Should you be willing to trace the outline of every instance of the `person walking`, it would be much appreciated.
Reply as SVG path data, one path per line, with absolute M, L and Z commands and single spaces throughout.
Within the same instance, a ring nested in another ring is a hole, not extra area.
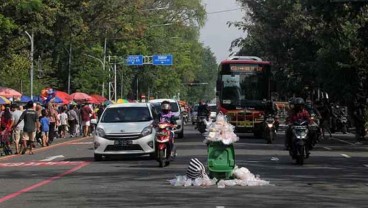
M 0 133 L 1 141 L 5 155 L 12 154 L 12 152 L 10 148 L 10 138 L 12 130 L 13 120 L 12 114 L 9 107 L 6 107 L 1 117 L 1 124 L 0 129 L 1 135 Z
M 80 111 L 82 123 L 83 135 L 83 137 L 87 137 L 89 134 L 89 128 L 91 124 L 90 124 L 92 112 L 91 108 L 86 104 L 87 105 L 82 106 L 81 110 Z
M 17 126 L 18 126 L 20 122 L 24 120 L 23 137 L 23 145 L 24 149 L 22 150 L 22 154 L 25 154 L 27 150 L 27 143 L 29 143 L 29 155 L 34 154 L 32 148 L 33 150 L 33 144 L 35 137 L 35 132 L 38 127 L 39 123 L 38 122 L 37 112 L 34 110 L 33 101 L 29 101 L 26 106 L 26 109 L 22 114 L 19 120 L 13 127 L 14 130 Z
M 75 106 L 73 105 L 71 105 L 69 110 L 68 113 L 69 132 L 71 137 L 77 136 L 76 135 L 76 126 L 78 122 L 78 116 L 75 110 L 74 111 Z
M 23 134 L 24 122 L 25 121 L 21 121 L 17 127 L 13 128 L 13 136 L 15 147 L 15 154 L 19 154 L 20 152 L 20 144 L 21 138 Z M 19 106 L 17 104 L 13 104 L 11 105 L 11 109 L 13 120 L 13 125 L 14 127 L 16 123 L 17 124 L 23 112 L 24 111 L 19 110 Z M 25 148 L 24 146 L 23 148 Z
M 58 114 L 54 107 L 53 108 L 53 104 L 49 102 L 47 105 L 47 117 L 48 117 L 50 122 L 49 129 L 49 143 L 50 145 L 53 141 L 56 135 L 56 124 L 58 120 Z
M 66 138 L 66 134 L 68 126 L 68 116 L 66 112 L 66 110 L 67 109 L 63 108 L 61 110 L 60 116 L 59 114 L 60 118 L 60 126 L 61 132 L 60 130 L 61 136 L 59 137 L 63 138 Z
M 48 137 L 49 133 L 49 129 L 50 123 L 49 118 L 47 116 L 47 111 L 44 109 L 41 111 L 40 124 L 39 132 L 41 132 L 42 141 L 42 145 L 43 147 L 48 146 L 48 142 L 49 138 Z

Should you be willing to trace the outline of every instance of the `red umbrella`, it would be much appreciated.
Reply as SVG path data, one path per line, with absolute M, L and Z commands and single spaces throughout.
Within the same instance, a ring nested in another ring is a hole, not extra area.
M 10 88 L 4 87 L 0 87 L 0 96 L 2 96 L 8 98 L 16 97 L 17 98 L 22 96 L 22 94 L 15 90 Z
M 96 94 L 91 94 L 93 95 L 89 95 L 98 101 L 100 103 L 102 103 L 107 100 L 106 98 L 100 95 Z
M 64 100 L 68 101 L 68 103 L 74 99 L 67 93 L 62 91 L 56 91 L 55 94 L 56 97 L 58 97 L 64 101 Z
M 103 103 L 101 102 L 95 98 L 91 96 L 92 97 L 88 100 L 86 101 L 92 104 L 99 104 Z
M 80 92 L 76 92 L 70 95 L 73 100 L 77 102 L 88 102 L 92 100 L 92 97 L 87 94 Z

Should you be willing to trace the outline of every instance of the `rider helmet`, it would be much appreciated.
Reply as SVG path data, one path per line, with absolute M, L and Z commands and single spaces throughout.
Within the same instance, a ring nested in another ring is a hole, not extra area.
M 169 101 L 163 101 L 161 104 L 161 111 L 166 114 L 167 113 L 171 110 L 171 106 Z
M 295 109 L 298 111 L 302 109 L 303 106 L 304 108 L 305 103 L 303 98 L 297 97 L 296 99 L 295 97 L 294 103 Z

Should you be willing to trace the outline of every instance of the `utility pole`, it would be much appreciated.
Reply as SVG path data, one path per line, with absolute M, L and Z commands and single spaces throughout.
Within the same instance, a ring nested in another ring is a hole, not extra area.
M 70 90 L 71 86 L 71 71 L 72 55 L 72 45 L 70 44 L 69 52 L 69 56 L 68 69 L 68 94 L 72 93 L 71 92 L 71 88 Z
M 29 38 L 31 43 L 31 48 L 30 59 L 31 63 L 30 76 L 30 92 L 31 100 L 33 100 L 33 84 L 34 68 L 33 60 L 34 48 L 34 36 L 33 31 L 31 35 L 26 31 L 25 32 Z
M 106 58 L 107 44 L 107 38 L 105 38 L 104 40 L 104 44 L 103 59 L 103 65 L 102 63 L 103 67 L 103 72 L 105 73 Z M 105 90 L 105 83 L 103 79 L 102 86 L 102 95 L 104 98 Z

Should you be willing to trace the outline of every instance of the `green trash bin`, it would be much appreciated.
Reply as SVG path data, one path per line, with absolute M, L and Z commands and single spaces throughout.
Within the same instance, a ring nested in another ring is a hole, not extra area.
M 224 145 L 221 141 L 217 142 L 210 142 L 208 145 L 208 165 L 209 175 L 211 178 L 224 179 L 229 179 L 233 170 L 235 166 L 235 156 L 233 144 L 228 145 Z

